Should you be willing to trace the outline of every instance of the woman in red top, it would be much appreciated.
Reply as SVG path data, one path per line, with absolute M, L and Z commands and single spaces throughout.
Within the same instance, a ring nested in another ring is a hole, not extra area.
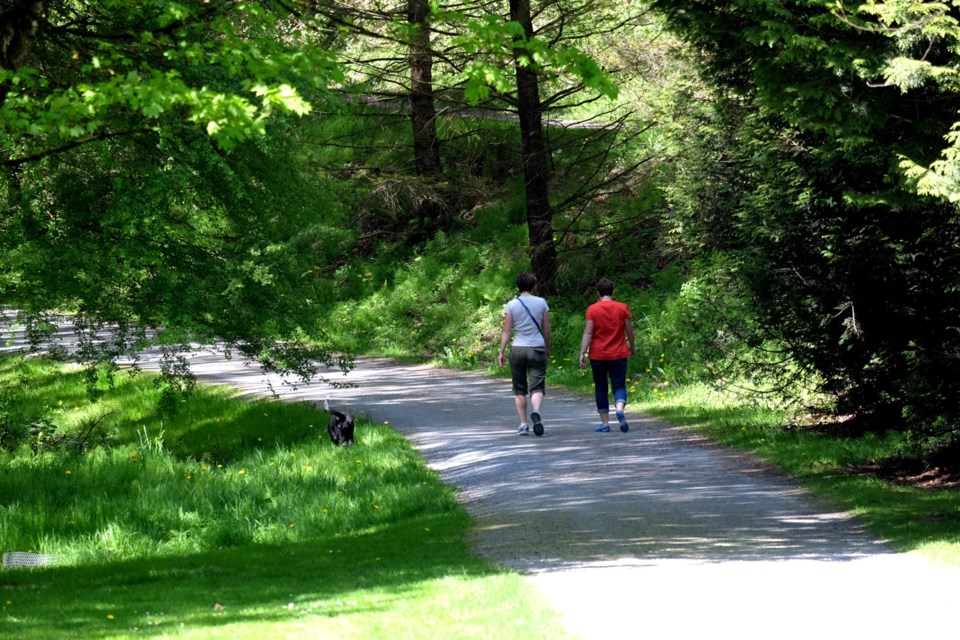
M 599 301 L 589 306 L 586 312 L 586 323 L 581 343 L 579 360 L 581 368 L 586 368 L 586 356 L 588 352 L 595 388 L 595 395 L 600 424 L 594 431 L 609 432 L 609 412 L 608 379 L 612 388 L 616 410 L 616 415 L 621 431 L 625 433 L 630 429 L 623 411 L 627 400 L 626 382 L 627 358 L 635 355 L 635 337 L 630 309 L 626 304 L 613 300 L 613 282 L 603 277 L 597 284 Z

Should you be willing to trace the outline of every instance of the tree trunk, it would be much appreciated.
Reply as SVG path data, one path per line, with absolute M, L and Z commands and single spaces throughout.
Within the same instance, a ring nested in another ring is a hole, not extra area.
M 538 292 L 546 296 L 556 291 L 555 277 L 557 270 L 556 251 L 553 238 L 552 211 L 549 200 L 548 169 L 548 153 L 542 126 L 542 107 L 539 95 L 539 83 L 532 59 L 523 47 L 516 47 L 514 53 L 518 98 L 518 112 L 521 131 L 523 164 L 525 179 L 526 211 L 530 245 L 529 250 L 532 269 L 538 280 Z M 534 35 L 529 0 L 510 0 L 510 18 L 521 25 L 527 40 Z M 521 58 L 526 58 L 526 64 L 521 64 Z
M 21 67 L 31 52 L 39 26 L 40 20 L 46 8 L 46 2 L 35 0 L 20 0 L 12 8 L 0 15 L 0 70 L 7 71 L 12 71 Z M 0 87 L 0 105 L 4 102 L 10 88 L 9 83 L 3 83 Z
M 408 0 L 408 21 L 414 29 L 410 44 L 409 59 L 411 78 L 410 102 L 412 111 L 413 142 L 416 171 L 418 175 L 440 174 L 442 170 L 436 126 L 436 112 L 434 100 L 432 71 L 433 61 L 430 49 L 429 0 Z

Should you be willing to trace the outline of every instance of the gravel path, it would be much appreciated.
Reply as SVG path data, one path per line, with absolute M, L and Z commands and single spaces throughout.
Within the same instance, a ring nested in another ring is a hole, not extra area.
M 344 379 L 333 371 L 326 375 L 355 385 L 342 389 L 319 383 L 291 389 L 238 361 L 200 352 L 192 357 L 193 370 L 203 381 L 236 386 L 255 396 L 274 390 L 281 396 L 320 403 L 328 396 L 333 407 L 388 424 L 409 439 L 444 480 L 459 489 L 462 502 L 478 522 L 471 540 L 478 553 L 526 575 L 571 632 L 589 640 L 731 637 L 746 638 L 893 638 L 916 637 L 960 638 L 954 606 L 960 587 L 960 571 L 935 567 L 917 555 L 899 554 L 866 533 L 850 515 L 836 512 L 760 461 L 713 445 L 686 432 L 629 412 L 630 432 L 593 433 L 593 399 L 549 388 L 543 412 L 546 434 L 542 437 L 517 437 L 509 380 L 366 358 Z

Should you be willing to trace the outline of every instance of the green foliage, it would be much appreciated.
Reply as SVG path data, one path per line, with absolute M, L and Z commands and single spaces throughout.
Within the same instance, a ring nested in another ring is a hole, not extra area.
M 0 107 L 0 126 L 5 135 L 0 153 L 8 162 L 38 157 L 57 148 L 137 131 L 166 131 L 191 122 L 227 149 L 252 136 L 265 134 L 267 120 L 279 113 L 305 114 L 311 109 L 302 92 L 315 96 L 340 75 L 327 49 L 313 47 L 266 4 L 153 3 L 135 7 L 124 0 L 102 2 L 52 3 L 27 66 L 2 71 L 0 81 L 10 89 Z
M 26 315 L 38 315 L 49 309 L 73 310 L 95 330 L 99 323 L 165 328 L 160 340 L 227 340 L 248 356 L 268 358 L 265 362 L 280 369 L 303 369 L 304 361 L 297 356 L 298 340 L 311 330 L 326 292 L 324 284 L 303 275 L 316 264 L 339 252 L 335 243 L 342 237 L 341 212 L 317 177 L 306 175 L 296 163 L 290 139 L 279 136 L 238 146 L 229 156 L 218 153 L 204 138 L 159 139 L 157 146 L 114 140 L 91 145 L 21 169 L 17 208 L 0 241 L 4 249 L 4 275 L 0 278 L 3 300 Z M 289 340 L 286 354 L 266 350 L 281 335 Z M 105 351 L 99 355 L 108 360 L 118 353 Z
M 869 172 L 871 158 L 848 161 L 778 143 L 773 137 L 755 139 L 763 124 L 753 120 L 736 147 L 727 148 L 738 167 L 734 177 L 742 188 L 734 196 L 729 210 L 706 210 L 724 221 L 700 236 L 700 242 L 735 255 L 732 276 L 744 285 L 754 320 L 747 344 L 778 344 L 774 351 L 792 356 L 782 369 L 821 382 L 820 388 L 836 397 L 840 413 L 856 413 L 882 426 L 904 425 L 935 439 L 952 434 L 941 418 L 960 414 L 943 386 L 951 360 L 950 318 L 957 303 L 952 292 L 958 274 L 937 256 L 946 247 L 957 246 L 955 208 L 927 200 L 868 202 L 844 198 L 849 191 L 871 192 L 879 188 L 877 176 Z M 752 326 L 740 322 L 741 331 Z M 717 243 L 718 229 L 724 232 Z
M 958 87 L 954 62 L 960 30 L 951 1 L 917 2 L 910 0 L 856 4 L 817 1 L 791 2 L 790 6 L 755 0 L 737 0 L 706 5 L 698 2 L 652 2 L 653 7 L 664 15 L 676 33 L 702 50 L 712 78 L 755 98 L 757 107 L 781 116 L 789 125 L 824 138 L 824 144 L 851 157 L 864 152 L 878 159 L 874 169 L 894 182 L 903 183 L 904 173 L 897 173 L 898 163 L 910 180 L 907 186 L 919 193 L 954 200 L 956 110 L 951 105 Z
M 600 95 L 613 99 L 618 95 L 618 87 L 594 59 L 575 46 L 567 43 L 560 44 L 546 34 L 528 37 L 520 23 L 493 15 L 475 17 L 452 11 L 442 11 L 437 14 L 446 21 L 462 24 L 459 35 L 453 38 L 453 44 L 467 53 L 477 57 L 469 61 L 461 75 L 466 82 L 464 94 L 468 101 L 475 104 L 490 97 L 490 89 L 503 94 L 515 91 L 515 81 L 511 68 L 513 64 L 534 69 L 545 80 L 566 75 L 572 77 Z
M 887 86 L 895 86 L 904 94 L 930 93 L 945 96 L 956 96 L 960 87 L 960 77 L 954 60 L 960 49 L 960 25 L 952 2 L 922 2 L 893 1 L 867 4 L 858 8 L 860 15 L 856 21 L 859 25 L 884 31 L 895 42 L 895 48 L 887 57 L 881 73 Z M 957 132 L 960 122 L 954 121 L 942 135 L 946 145 L 941 144 L 940 158 L 932 160 L 916 151 L 900 155 L 900 167 L 918 194 L 934 196 L 953 202 L 960 200 L 960 142 Z M 874 19 L 879 26 L 872 25 Z
M 386 253 L 376 262 L 358 262 L 344 268 L 336 276 L 341 297 L 339 305 L 326 317 L 325 332 L 334 342 L 361 351 L 370 351 L 401 357 L 435 356 L 450 362 L 474 363 L 495 358 L 495 339 L 503 305 L 509 299 L 513 281 L 525 259 L 518 251 L 469 240 L 463 236 L 455 237 L 440 233 L 406 262 L 400 265 Z M 522 227 L 512 233 L 516 242 Z M 484 213 L 496 218 L 496 212 Z
M 344 237 L 340 210 L 321 179 L 297 161 L 296 124 L 283 115 L 304 115 L 311 110 L 307 100 L 323 100 L 329 83 L 340 77 L 329 48 L 313 46 L 317 32 L 274 3 L 132 3 L 113 0 L 101 3 L 50 3 L 32 48 L 23 51 L 24 65 L 0 73 L 0 128 L 5 132 L 0 148 L 0 193 L 9 214 L 0 230 L 0 301 L 20 312 L 21 321 L 39 326 L 49 311 L 73 312 L 84 332 L 80 356 L 97 366 L 143 347 L 148 330 L 163 327 L 151 336 L 156 342 L 220 341 L 271 369 L 309 377 L 312 357 L 331 362 L 331 354 L 304 346 L 326 289 L 313 279 L 300 277 L 319 262 L 326 262 Z M 190 389 L 185 367 L 171 358 L 164 374 L 169 389 Z M 110 343 L 95 336 L 104 325 L 114 326 L 118 339 Z
M 865 427 L 910 429 L 919 444 L 932 445 L 955 437 L 960 411 L 949 371 L 954 370 L 957 272 L 948 257 L 958 245 L 956 207 L 945 201 L 915 195 L 897 171 L 897 156 L 932 149 L 956 117 L 944 95 L 926 83 L 919 89 L 881 90 L 868 86 L 905 42 L 907 31 L 874 29 L 819 2 L 796 3 L 791 13 L 772 3 L 731 2 L 708 5 L 681 2 L 655 4 L 682 33 L 705 51 L 708 73 L 717 88 L 696 106 L 684 105 L 683 149 L 669 194 L 674 235 L 687 252 L 722 251 L 730 260 L 726 278 L 735 297 L 750 306 L 727 319 L 751 348 L 785 356 L 780 370 L 787 380 L 812 382 L 836 399 L 836 410 L 862 418 Z M 941 44 L 919 37 L 910 51 L 929 45 L 930 61 L 942 60 Z M 776 366 L 776 358 L 761 359 Z

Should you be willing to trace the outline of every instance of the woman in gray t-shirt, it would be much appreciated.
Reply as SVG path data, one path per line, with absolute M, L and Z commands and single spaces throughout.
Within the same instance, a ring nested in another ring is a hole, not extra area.
M 506 303 L 503 329 L 498 358 L 498 366 L 504 366 L 506 346 L 512 331 L 513 335 L 509 357 L 516 408 L 520 423 L 517 433 L 522 436 L 530 435 L 527 420 L 527 397 L 529 393 L 532 411 L 530 415 L 535 435 L 540 436 L 544 431 L 540 413 L 545 393 L 545 379 L 550 347 L 550 335 L 549 308 L 546 300 L 531 293 L 537 279 L 531 272 L 524 272 L 516 279 L 519 296 Z

